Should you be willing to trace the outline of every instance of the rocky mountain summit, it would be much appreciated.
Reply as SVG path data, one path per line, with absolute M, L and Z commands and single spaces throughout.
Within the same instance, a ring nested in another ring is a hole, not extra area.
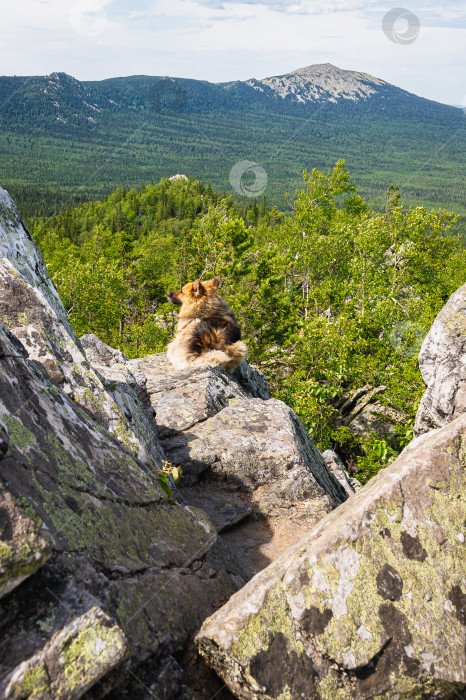
M 329 101 L 335 103 L 339 100 L 364 100 L 377 93 L 378 86 L 388 85 L 384 81 L 364 73 L 360 73 L 353 71 L 343 70 L 328 63 L 308 66 L 284 75 L 267 78 L 261 80 L 253 79 L 246 81 L 246 84 L 261 92 L 268 88 L 276 95 L 284 99 L 288 97 L 293 100 L 300 103 Z
M 203 367 L 175 371 L 163 353 L 133 360 L 89 334 L 77 339 L 41 257 L 7 192 L 0 191 L 0 699 L 114 699 L 201 700 L 209 698 L 299 698 L 453 697 L 466 688 L 464 651 L 466 615 L 464 447 L 465 421 L 458 378 L 454 410 L 443 414 L 443 427 L 419 436 L 390 467 L 358 491 L 334 453 L 320 454 L 292 409 L 271 397 L 264 376 L 245 362 L 231 376 L 219 368 Z M 423 411 L 440 414 L 432 377 L 443 377 L 439 366 L 464 364 L 461 318 L 464 313 L 464 288 L 452 298 L 432 329 L 436 350 L 420 352 L 431 362 Z M 357 427 L 373 420 L 377 393 L 366 387 L 347 408 L 347 422 Z M 172 498 L 161 486 L 160 473 L 168 464 L 181 467 L 184 476 L 178 486 L 171 482 Z

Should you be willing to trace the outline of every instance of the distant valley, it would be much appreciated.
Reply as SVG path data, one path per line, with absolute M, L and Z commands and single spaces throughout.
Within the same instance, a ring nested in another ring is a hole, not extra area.
M 42 77 L 0 77 L 0 182 L 16 196 L 28 216 L 51 213 L 68 201 L 72 203 L 104 195 L 118 187 L 132 187 L 178 173 L 190 174 L 239 199 L 229 180 L 232 167 L 239 161 L 255 162 L 266 172 L 267 184 L 264 192 L 270 205 L 286 208 L 286 195 L 301 185 L 303 169 L 327 169 L 343 157 L 360 192 L 376 207 L 383 207 L 385 189 L 392 183 L 400 185 L 404 202 L 448 208 L 464 216 L 466 212 L 464 187 L 465 169 L 464 165 L 466 122 L 464 110 L 423 99 L 375 77 L 321 63 L 282 76 L 216 84 L 203 81 L 161 77 L 136 76 L 83 83 L 62 72 Z

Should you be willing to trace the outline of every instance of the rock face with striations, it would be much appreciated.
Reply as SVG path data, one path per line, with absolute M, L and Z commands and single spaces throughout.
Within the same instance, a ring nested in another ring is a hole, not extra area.
M 419 356 L 419 364 L 427 389 L 423 397 L 417 413 L 415 425 L 415 434 L 419 435 L 429 430 L 443 426 L 456 417 L 466 411 L 466 285 L 463 286 L 453 294 L 435 320 L 432 327 L 424 341 Z
M 126 386 L 122 395 L 94 369 L 85 356 L 81 343 L 77 340 L 62 303 L 48 274 L 41 254 L 21 220 L 20 216 L 8 194 L 0 187 L 0 323 L 14 334 L 28 351 L 29 358 L 42 364 L 54 381 L 76 402 L 83 406 L 100 425 L 116 435 L 121 442 L 144 462 L 156 464 L 160 461 L 161 454 L 154 423 L 143 404 L 129 400 Z
M 164 355 L 130 361 L 91 334 L 77 340 L 40 254 L 6 192 L 0 189 L 0 596 L 0 698 L 122 698 L 151 697 L 161 700 L 183 697 L 184 677 L 179 658 L 207 615 L 224 603 L 251 575 L 248 560 L 237 556 L 245 544 L 242 527 L 255 526 L 267 530 L 267 510 L 272 502 L 280 528 L 286 523 L 288 536 L 295 538 L 300 516 L 305 524 L 313 523 L 347 497 L 294 416 L 281 402 L 271 401 L 264 378 L 246 363 L 231 376 L 216 368 L 196 368 L 189 372 L 172 372 Z M 187 480 L 170 501 L 158 482 L 157 473 L 166 457 L 184 466 Z M 276 548 L 255 567 L 260 569 L 281 550 Z M 247 463 L 257 465 L 258 475 Z

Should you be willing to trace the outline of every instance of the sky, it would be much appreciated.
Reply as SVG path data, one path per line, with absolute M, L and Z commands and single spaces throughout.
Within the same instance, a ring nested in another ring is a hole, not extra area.
M 366 72 L 421 96 L 449 104 L 466 105 L 466 3 L 462 0 L 439 3 L 433 0 L 409 0 L 407 6 L 358 0 L 205 0 L 18 0 L 3 4 L 0 32 L 0 75 L 45 75 L 55 71 L 67 72 L 80 80 L 98 80 L 111 77 L 143 74 L 201 79 L 216 82 L 281 75 L 314 63 L 331 63 L 341 68 Z

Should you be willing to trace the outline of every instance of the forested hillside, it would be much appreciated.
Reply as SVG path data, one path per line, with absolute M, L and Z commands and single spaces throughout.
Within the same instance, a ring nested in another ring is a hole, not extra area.
M 118 187 L 137 187 L 180 171 L 211 183 L 215 189 L 239 196 L 229 179 L 235 163 L 247 160 L 258 163 L 267 173 L 267 198 L 284 209 L 287 194 L 295 191 L 304 168 L 325 170 L 343 156 L 369 205 L 382 210 L 385 190 L 391 182 L 399 183 L 405 203 L 450 208 L 464 217 L 464 159 L 466 124 L 462 110 L 420 98 L 376 78 L 326 65 L 309 67 L 288 75 L 264 80 L 215 84 L 205 81 L 136 76 L 83 83 L 63 73 L 31 77 L 0 77 L 0 152 L 2 156 L 2 185 L 11 191 L 26 218 L 53 214 L 66 205 L 107 195 Z M 323 90 L 318 72 L 325 69 L 329 82 Z M 33 197 L 40 188 L 41 198 Z
M 133 358 L 163 350 L 174 333 L 175 315 L 165 293 L 199 277 L 221 276 L 223 283 L 221 292 L 233 308 L 242 327 L 251 360 L 267 373 L 275 396 L 283 399 L 299 414 L 320 449 L 335 446 L 364 481 L 395 456 L 397 448 L 374 433 L 358 441 L 338 419 L 339 409 L 351 392 L 367 384 L 387 387 L 380 400 L 397 412 L 398 449 L 410 439 L 415 412 L 424 388 L 416 358 L 419 342 L 450 294 L 464 282 L 465 254 L 461 238 L 449 234 L 456 218 L 451 213 L 404 206 L 396 189 L 389 189 L 383 213 L 373 211 L 356 191 L 342 160 L 332 170 L 305 172 L 301 186 L 290 202 L 292 215 L 285 217 L 274 208 L 270 210 L 265 199 L 242 206 L 192 178 L 165 179 L 137 190 L 119 189 L 104 201 L 89 203 L 35 223 L 33 230 L 78 336 L 89 331 Z

